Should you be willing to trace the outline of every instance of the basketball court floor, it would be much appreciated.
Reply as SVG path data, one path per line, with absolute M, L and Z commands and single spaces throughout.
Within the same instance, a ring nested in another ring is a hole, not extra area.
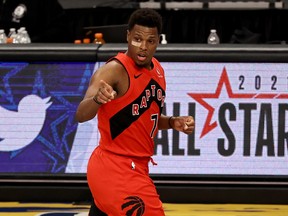
M 275 205 L 247 204 L 178 204 L 164 203 L 164 207 L 166 216 L 288 216 L 288 205 Z M 89 209 L 89 205 L 84 204 L 62 203 L 29 203 L 7 202 L 0 202 L 0 216 L 87 216 Z

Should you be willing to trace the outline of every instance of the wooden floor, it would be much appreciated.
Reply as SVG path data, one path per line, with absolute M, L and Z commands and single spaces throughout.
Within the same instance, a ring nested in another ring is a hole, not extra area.
M 234 204 L 176 204 L 164 203 L 164 207 L 166 216 L 288 216 L 288 205 L 276 205 Z M 0 202 L 0 216 L 68 216 L 88 216 L 89 205 L 84 205 L 68 203 L 28 203 L 6 202 Z

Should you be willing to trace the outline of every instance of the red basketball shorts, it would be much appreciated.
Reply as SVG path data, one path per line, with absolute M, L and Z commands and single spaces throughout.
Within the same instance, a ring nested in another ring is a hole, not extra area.
M 87 176 L 89 187 L 93 195 L 94 201 L 98 208 L 109 216 L 125 216 L 129 215 L 134 216 L 164 216 L 165 214 L 154 184 L 152 180 L 149 176 L 149 170 L 148 168 L 149 158 L 144 159 L 124 157 L 113 154 L 101 149 L 101 147 L 97 147 L 92 154 L 89 160 L 87 172 Z

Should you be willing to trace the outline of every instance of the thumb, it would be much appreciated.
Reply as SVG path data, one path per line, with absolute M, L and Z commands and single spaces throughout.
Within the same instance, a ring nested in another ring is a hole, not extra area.
M 184 130 L 188 129 L 188 126 L 186 122 L 184 124 Z
M 113 97 L 114 99 L 117 95 L 117 93 L 114 89 L 113 92 L 111 94 Z

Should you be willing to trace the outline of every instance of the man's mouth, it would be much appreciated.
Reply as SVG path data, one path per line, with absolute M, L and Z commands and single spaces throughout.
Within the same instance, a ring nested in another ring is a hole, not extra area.
M 137 57 L 139 61 L 145 61 L 147 57 L 145 56 L 147 55 L 138 54 Z

